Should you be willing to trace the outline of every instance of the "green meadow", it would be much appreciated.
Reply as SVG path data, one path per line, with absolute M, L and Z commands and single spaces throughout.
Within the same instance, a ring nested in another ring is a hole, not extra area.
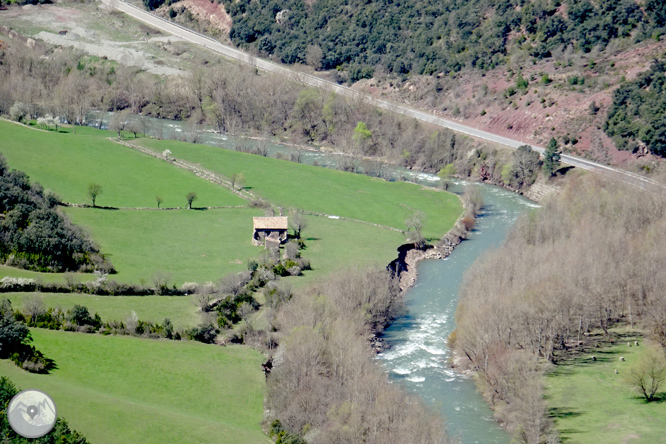
M 8 376 L 20 387 L 43 389 L 55 398 L 60 414 L 93 443 L 271 443 L 262 431 L 264 376 L 259 365 L 265 357 L 248 347 L 222 347 L 184 341 L 150 340 L 132 337 L 112 337 L 31 329 L 37 348 L 59 365 L 50 375 L 34 375 L 21 370 L 9 361 L 0 361 L 0 374 Z M 108 140 L 112 133 L 85 128 L 64 128 L 59 131 L 39 131 L 0 120 L 0 148 L 10 167 L 25 171 L 30 177 L 68 202 L 87 203 L 86 188 L 91 181 L 104 187 L 96 204 L 108 207 L 155 207 L 155 195 L 163 196 L 165 207 L 185 207 L 185 195 L 192 190 L 199 196 L 194 206 L 236 206 L 249 204 L 228 190 L 208 182 L 161 159 L 157 159 Z M 251 245 L 252 217 L 265 215 L 263 210 L 248 207 L 219 209 L 135 210 L 66 207 L 63 212 L 86 231 L 115 266 L 117 273 L 108 277 L 117 281 L 151 285 L 155 273 L 169 274 L 169 284 L 215 281 L 227 274 L 246 269 L 248 259 L 257 258 L 264 249 Z M 403 230 L 407 218 L 417 210 L 426 213 L 425 236 L 435 240 L 451 228 L 463 210 L 458 196 L 406 183 L 391 183 L 379 179 L 198 145 L 145 139 L 136 140 L 160 152 L 168 148 L 174 155 L 225 175 L 244 173 L 248 190 L 269 201 L 273 205 L 350 218 Z M 308 215 L 303 256 L 310 260 L 313 269 L 288 280 L 296 287 L 303 287 L 337 271 L 359 266 L 385 266 L 398 255 L 396 249 L 406 240 L 401 232 L 360 222 Z M 168 316 L 177 328 L 189 328 L 200 323 L 193 296 L 173 297 L 96 296 L 79 294 L 5 293 L 15 308 L 22 308 L 28 298 L 39 296 L 47 307 L 69 309 L 79 303 L 106 320 L 125 320 L 134 312 L 141 319 L 158 323 Z M 37 273 L 0 266 L 0 276 L 31 277 L 45 282 L 65 280 L 62 274 Z M 92 274 L 79 274 L 80 281 L 91 280 Z
M 54 359 L 58 368 L 47 375 L 31 374 L 20 369 L 8 360 L 0 360 L 0 374 L 9 377 L 18 387 L 44 390 L 54 399 L 60 416 L 64 417 L 73 428 L 83 433 L 91 443 L 100 444 L 135 443 L 150 444 L 176 443 L 267 444 L 271 442 L 262 432 L 264 376 L 260 364 L 265 359 L 262 354 L 248 347 L 238 346 L 219 347 L 184 341 L 154 340 L 122 336 L 109 336 L 31 329 L 35 344 L 47 357 Z
M 304 276 L 298 278 L 293 281 L 295 286 L 302 286 L 338 270 L 356 266 L 374 266 L 378 268 L 384 267 L 397 257 L 397 247 L 404 242 L 403 234 L 387 229 L 381 229 L 368 225 L 355 222 L 308 215 L 306 219 L 308 224 L 303 236 L 307 247 L 301 254 L 310 260 L 313 270 L 304 272 Z
M 191 190 L 199 194 L 195 206 L 237 205 L 247 203 L 226 189 L 206 181 L 165 161 L 146 155 L 108 140 L 110 132 L 86 128 L 64 128 L 62 132 L 40 131 L 0 120 L 0 139 L 5 141 L 0 149 L 7 158 L 10 167 L 26 171 L 34 181 L 57 193 L 66 201 L 85 202 L 86 185 L 93 180 L 104 187 L 97 204 L 107 206 L 155 206 L 155 194 L 164 197 L 164 206 L 184 206 L 184 195 Z M 154 274 L 160 272 L 171 275 L 171 282 L 179 285 L 188 281 L 213 281 L 228 273 L 243 270 L 248 259 L 259 256 L 261 249 L 250 245 L 252 217 L 263 215 L 263 211 L 246 208 L 211 210 L 112 210 L 97 208 L 64 208 L 65 212 L 73 221 L 88 231 L 119 272 L 110 278 L 123 282 L 150 283 Z M 437 239 L 451 227 L 462 211 L 460 200 L 454 195 L 402 182 L 393 183 L 370 177 L 200 145 L 138 138 L 141 143 L 159 151 L 169 148 L 174 155 L 202 165 L 227 176 L 239 171 L 247 177 L 247 188 L 276 205 L 346 217 L 401 229 L 405 229 L 405 219 L 418 210 L 426 215 L 424 234 L 431 239 Z M 396 248 L 405 240 L 400 233 L 369 225 L 322 217 L 310 217 L 310 226 L 304 231 L 309 249 L 303 253 L 312 261 L 314 270 L 296 284 L 309 283 L 313 276 L 356 265 L 384 265 L 394 258 Z M 12 270 L 0 268 L 0 276 L 14 275 L 39 278 L 44 281 L 63 280 L 57 275 Z
M 246 185 L 254 193 L 276 205 L 362 220 L 404 230 L 406 219 L 416 211 L 422 211 L 426 216 L 423 234 L 429 239 L 438 239 L 451 228 L 462 212 L 462 206 L 457 196 L 406 182 L 389 182 L 376 178 L 244 153 L 203 145 L 172 141 L 163 141 L 140 139 L 139 143 L 156 151 L 171 150 L 174 156 L 202 166 L 228 177 L 235 173 L 242 173 L 246 178 Z
M 603 341 L 602 347 L 592 349 L 579 355 L 575 359 L 556 366 L 547 378 L 546 402 L 560 435 L 562 442 L 568 444 L 653 444 L 666 443 L 666 402 L 658 401 L 647 403 L 641 395 L 630 387 L 623 377 L 640 356 L 647 348 L 642 337 L 636 332 L 621 332 L 621 339 L 612 344 Z M 634 340 L 638 340 L 642 346 L 633 346 Z M 660 391 L 666 394 L 666 385 Z M 620 357 L 624 357 L 625 361 L 620 361 Z M 594 355 L 597 361 L 591 360 Z M 627 341 L 633 345 L 628 347 Z
M 26 172 L 33 182 L 38 182 L 45 188 L 54 192 L 66 202 L 75 203 L 91 203 L 86 193 L 88 184 L 93 182 L 101 185 L 103 190 L 95 203 L 100 206 L 123 207 L 156 207 L 156 195 L 163 198 L 162 207 L 186 207 L 185 195 L 189 192 L 196 192 L 198 197 L 194 206 L 226 206 L 245 205 L 245 201 L 228 190 L 199 178 L 191 173 L 149 156 L 101 137 L 110 133 L 103 130 L 96 135 L 94 130 L 86 128 L 81 134 L 45 132 L 0 120 L 0 151 L 6 158 L 10 168 Z
M 64 310 L 69 310 L 75 305 L 87 306 L 91 314 L 98 313 L 103 321 L 125 321 L 135 312 L 140 320 L 162 323 L 165 318 L 169 318 L 176 329 L 193 327 L 199 324 L 200 318 L 197 312 L 195 296 L 104 296 L 70 293 L 1 293 L 0 299 L 6 298 L 10 300 L 14 309 L 22 310 L 26 300 L 34 298 L 42 298 L 45 308 L 60 308 Z
M 73 222 L 86 228 L 119 272 L 108 278 L 120 281 L 151 284 L 152 277 L 157 271 L 171 275 L 170 283 L 198 282 L 215 281 L 229 273 L 247 269 L 247 259 L 258 256 L 262 249 L 251 245 L 252 217 L 263 215 L 263 211 L 246 208 L 203 210 L 171 210 L 165 211 L 109 210 L 86 208 L 66 208 L 65 212 Z

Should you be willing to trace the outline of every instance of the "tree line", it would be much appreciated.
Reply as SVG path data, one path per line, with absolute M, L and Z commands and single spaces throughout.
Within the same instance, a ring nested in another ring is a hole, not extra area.
M 666 284 L 663 268 L 666 263 L 666 244 L 660 233 L 666 222 L 666 202 L 661 194 L 607 181 L 594 174 L 571 179 L 561 195 L 551 197 L 542 208 L 531 212 L 519 221 L 501 248 L 477 261 L 466 274 L 456 315 L 456 329 L 449 340 L 462 364 L 477 372 L 480 388 L 520 443 L 539 444 L 552 432 L 543 398 L 543 375 L 550 365 L 555 365 L 572 350 L 586 346 L 590 334 L 598 330 L 609 339 L 613 337 L 612 328 L 618 324 L 646 330 L 646 334 L 666 347 L 666 298 L 662 290 Z
M 381 0 L 363 1 L 322 0 L 316 2 L 260 0 L 222 0 L 233 21 L 230 37 L 236 45 L 273 57 L 286 64 L 306 63 L 317 69 L 338 70 L 338 81 L 353 81 L 371 77 L 378 71 L 399 75 L 414 74 L 436 75 L 457 72 L 465 68 L 488 70 L 503 64 L 515 53 L 525 52 L 535 59 L 549 58 L 553 49 L 571 47 L 586 54 L 596 47 L 603 49 L 614 39 L 625 39 L 637 42 L 665 33 L 666 9 L 661 0 L 647 0 L 641 3 L 634 0 L 505 0 L 490 2 L 486 0 L 402 1 Z
M 354 171 L 354 157 L 373 156 L 409 167 L 436 172 L 448 164 L 456 163 L 457 173 L 467 177 L 472 171 L 479 156 L 469 157 L 468 152 L 488 150 L 485 144 L 389 111 L 380 110 L 360 99 L 352 99 L 305 87 L 294 81 L 268 73 L 261 73 L 248 66 L 213 63 L 195 67 L 184 76 L 161 77 L 103 60 L 93 61 L 79 52 L 64 47 L 57 50 L 39 43 L 32 49 L 13 42 L 0 51 L 0 75 L 6 80 L 0 84 L 0 112 L 18 120 L 28 121 L 49 114 L 59 120 L 77 125 L 99 123 L 93 111 L 114 111 L 114 130 L 127 129 L 158 138 L 166 137 L 161 128 L 153 127 L 143 119 L 132 119 L 131 114 L 188 121 L 181 137 L 187 142 L 196 142 L 200 124 L 207 123 L 220 131 L 232 134 L 282 138 L 294 143 L 310 143 L 333 146 L 337 151 L 353 156 L 345 157 L 344 168 Z M 370 173 L 381 177 L 383 171 L 377 170 Z
M 310 443 L 384 443 L 388 442 L 439 443 L 450 442 L 444 433 L 442 419 L 414 396 L 406 394 L 398 385 L 390 383 L 384 371 L 376 362 L 369 344 L 370 335 L 380 332 L 395 315 L 401 306 L 397 281 L 386 271 L 367 271 L 351 270 L 335 276 L 307 291 L 299 292 L 280 306 L 270 325 L 277 330 L 276 340 L 280 343 L 273 357 L 273 368 L 268 376 L 266 406 L 273 433 L 278 436 L 288 435 L 293 440 L 281 442 L 300 442 L 299 437 Z
M 71 223 L 67 217 L 57 210 L 58 197 L 43 190 L 39 184 L 31 184 L 27 175 L 23 171 L 9 170 L 5 157 L 0 155 L 0 259 L 7 265 L 33 270 L 54 272 L 103 270 L 109 272 L 115 270 L 100 252 L 98 247 L 84 234 L 82 230 Z

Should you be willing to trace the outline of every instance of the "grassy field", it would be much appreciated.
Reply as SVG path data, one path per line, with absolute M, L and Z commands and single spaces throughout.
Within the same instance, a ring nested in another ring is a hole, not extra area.
M 36 347 L 56 361 L 58 368 L 49 375 L 34 375 L 21 370 L 8 360 L 0 360 L 0 374 L 7 376 L 22 389 L 31 388 L 45 391 L 54 398 L 59 413 L 94 444 L 140 443 L 144 444 L 183 443 L 271 443 L 259 428 L 263 413 L 263 397 L 264 377 L 260 364 L 264 358 L 261 354 L 247 347 L 236 346 L 220 347 L 192 342 L 147 340 L 133 337 L 111 337 L 32 329 Z
M 196 308 L 194 296 L 100 296 L 83 294 L 33 293 L 1 293 L 0 299 L 6 298 L 10 300 L 14 309 L 22 309 L 26 299 L 37 297 L 41 298 L 47 308 L 60 308 L 67 310 L 78 304 L 88 307 L 91 313 L 98 312 L 103 321 L 124 321 L 129 318 L 134 310 L 140 320 L 162 323 L 165 318 L 169 318 L 176 328 L 189 328 L 199 324 L 199 316 Z
M 428 189 L 413 184 L 401 182 L 390 183 L 380 179 L 281 160 L 269 158 L 203 145 L 190 144 L 182 142 L 140 139 L 139 143 L 158 151 L 169 148 L 175 156 L 228 176 L 238 172 L 246 176 L 246 186 L 250 187 L 252 192 L 278 205 L 357 219 L 405 230 L 405 220 L 418 209 L 426 214 L 426 221 L 423 233 L 427 238 L 438 239 L 451 228 L 462 211 L 461 203 L 456 195 Z
M 356 265 L 384 267 L 390 262 L 397 257 L 397 247 L 405 240 L 401 233 L 385 229 L 380 229 L 367 225 L 349 221 L 330 219 L 323 217 L 307 216 L 308 227 L 304 235 L 307 248 L 301 254 L 310 260 L 313 270 L 305 272 L 304 276 L 293 281 L 295 286 L 301 286 L 323 278 L 330 273 Z
M 155 207 L 157 194 L 163 198 L 163 207 L 186 206 L 185 196 L 189 191 L 196 192 L 198 196 L 195 206 L 213 206 L 242 205 L 246 202 L 228 190 L 197 177 L 191 173 L 173 166 L 168 163 L 107 140 L 101 136 L 109 135 L 108 131 L 97 132 L 91 129 L 85 129 L 74 134 L 39 131 L 4 121 L 0 121 L 0 151 L 7 159 L 10 168 L 26 171 L 33 182 L 38 182 L 46 188 L 57 193 L 64 201 L 75 203 L 90 203 L 86 193 L 88 184 L 94 182 L 102 185 L 103 191 L 96 201 L 98 206 Z
M 653 444 L 666 443 L 666 402 L 656 402 L 648 403 L 627 385 L 622 376 L 648 347 L 628 347 L 627 342 L 637 340 L 644 346 L 643 339 L 634 332 L 621 332 L 622 339 L 612 345 L 606 343 L 600 348 L 596 348 L 576 357 L 573 361 L 557 366 L 547 379 L 547 404 L 559 430 L 563 444 Z M 621 363 L 618 357 L 623 357 L 627 360 Z M 592 361 L 591 355 L 596 357 L 597 361 Z
M 246 269 L 248 258 L 258 257 L 262 249 L 251 245 L 252 217 L 263 215 L 263 211 L 248 208 L 199 211 L 193 210 L 151 211 L 66 208 L 66 212 L 73 222 L 87 228 L 104 253 L 108 254 L 118 273 L 110 278 L 124 282 L 144 282 L 152 285 L 151 278 L 157 271 L 171 274 L 172 281 L 179 285 L 187 281 L 203 282 L 216 280 L 228 273 Z

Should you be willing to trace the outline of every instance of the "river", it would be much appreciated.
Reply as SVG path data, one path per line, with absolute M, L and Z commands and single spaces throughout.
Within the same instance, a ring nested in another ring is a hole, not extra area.
M 446 345 L 446 339 L 455 328 L 454 319 L 459 290 L 465 273 L 476 259 L 489 249 L 499 246 L 505 238 L 508 230 L 520 215 L 536 205 L 532 202 L 516 194 L 498 187 L 486 185 L 474 185 L 480 187 L 484 201 L 484 206 L 474 230 L 468 240 L 463 241 L 446 260 L 430 260 L 419 263 L 417 283 L 405 294 L 406 312 L 385 331 L 384 338 L 391 348 L 379 356 L 393 380 L 400 383 L 440 411 L 445 419 L 449 435 L 460 439 L 462 444 L 509 444 L 510 436 L 492 418 L 492 412 L 476 388 L 472 379 L 461 375 L 449 367 L 451 354 Z
M 405 295 L 405 313 L 386 330 L 383 338 L 392 348 L 380 354 L 379 358 L 395 382 L 403 384 L 406 389 L 417 394 L 441 412 L 445 419 L 449 435 L 460 438 L 461 444 L 510 444 L 510 436 L 492 418 L 492 412 L 476 388 L 472 379 L 459 374 L 449 367 L 450 352 L 446 345 L 446 339 L 455 328 L 454 317 L 459 290 L 464 273 L 479 256 L 489 249 L 499 246 L 506 236 L 507 231 L 521 214 L 538 205 L 514 193 L 491 185 L 455 182 L 452 192 L 462 194 L 464 186 L 479 186 L 485 203 L 475 229 L 445 260 L 427 260 L 418 265 L 418 278 L 415 285 Z M 272 156 L 279 152 L 286 157 L 298 151 L 303 163 L 334 168 L 342 157 L 314 150 L 302 150 L 276 143 L 244 139 L 214 133 L 209 129 L 196 131 L 196 142 L 231 149 L 253 149 L 259 145 Z M 382 176 L 390 180 L 404 179 L 425 185 L 433 185 L 440 180 L 436 176 L 378 162 L 366 160 L 357 162 L 358 170 L 382 171 Z M 141 117 L 147 120 L 150 135 L 161 138 L 185 140 L 192 137 L 183 122 Z M 103 129 L 107 126 L 109 114 L 96 115 L 91 124 L 98 127 L 101 116 Z

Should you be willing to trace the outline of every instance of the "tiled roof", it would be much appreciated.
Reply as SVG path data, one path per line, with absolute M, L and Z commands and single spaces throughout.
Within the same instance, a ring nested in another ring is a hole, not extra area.
M 254 229 L 288 229 L 288 217 L 253 217 Z

